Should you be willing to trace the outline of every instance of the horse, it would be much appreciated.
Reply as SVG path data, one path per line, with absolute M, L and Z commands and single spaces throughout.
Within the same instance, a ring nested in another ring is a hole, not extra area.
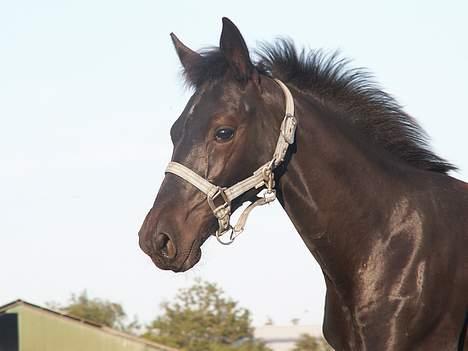
M 263 45 L 254 61 L 239 30 L 228 18 L 224 18 L 219 47 L 194 52 L 171 33 L 172 41 L 183 68 L 184 79 L 195 91 L 170 131 L 173 147 L 172 158 L 156 198 L 139 231 L 139 245 L 158 268 L 180 272 L 188 270 L 198 262 L 201 256 L 200 246 L 213 234 L 224 244 L 231 243 L 243 229 L 247 217 L 254 207 L 278 199 L 311 253 L 321 266 L 327 287 L 323 331 L 325 338 L 335 350 L 425 350 L 468 350 L 464 345 L 468 313 L 468 185 L 448 174 L 457 167 L 432 152 L 425 133 L 414 118 L 407 114 L 393 97 L 379 88 L 365 69 L 349 69 L 349 62 L 338 55 L 315 51 L 299 51 L 290 39 Z M 230 214 L 245 203 L 251 203 L 237 225 L 230 225 Z

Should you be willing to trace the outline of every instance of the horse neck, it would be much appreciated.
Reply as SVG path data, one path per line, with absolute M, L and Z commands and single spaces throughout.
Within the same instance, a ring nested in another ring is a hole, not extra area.
M 342 125 L 338 119 L 323 115 L 311 97 L 295 91 L 296 111 L 298 125 L 295 148 L 278 183 L 279 198 L 282 205 L 309 249 L 319 262 L 326 275 L 334 277 L 337 281 L 351 279 L 351 270 L 358 269 L 362 261 L 357 253 L 364 257 L 370 250 L 368 237 L 375 234 L 384 224 L 388 210 L 397 200 L 400 195 L 399 179 L 395 176 L 399 161 L 387 160 L 370 146 L 362 145 L 358 139 L 349 134 L 349 126 Z M 387 190 L 392 183 L 391 193 Z

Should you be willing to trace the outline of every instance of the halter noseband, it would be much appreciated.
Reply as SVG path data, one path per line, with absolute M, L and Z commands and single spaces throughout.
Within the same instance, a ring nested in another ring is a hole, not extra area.
M 253 208 L 270 203 L 276 199 L 274 179 L 274 170 L 284 159 L 289 145 L 293 144 L 297 123 L 294 113 L 294 101 L 291 93 L 285 84 L 277 79 L 273 79 L 281 88 L 285 97 L 285 115 L 281 124 L 280 133 L 272 159 L 267 163 L 256 170 L 253 175 L 227 188 L 216 186 L 183 165 L 176 162 L 170 162 L 166 169 L 166 173 L 171 173 L 176 175 L 193 185 L 207 196 L 207 201 L 215 217 L 217 218 L 219 227 L 216 233 L 216 237 L 219 242 L 224 245 L 228 245 L 232 243 L 237 236 L 243 232 L 248 216 Z M 257 197 L 256 201 L 251 203 L 242 213 L 236 225 L 232 226 L 230 223 L 231 209 L 231 202 L 241 195 L 252 189 L 258 189 L 265 186 L 266 191 L 262 197 Z M 228 232 L 230 232 L 228 241 L 222 241 L 221 236 Z M 221 200 L 224 202 L 220 205 L 216 205 L 215 200 Z

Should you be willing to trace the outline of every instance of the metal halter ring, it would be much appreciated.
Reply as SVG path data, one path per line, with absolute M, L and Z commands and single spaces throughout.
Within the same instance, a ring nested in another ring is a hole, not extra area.
M 238 235 L 239 236 L 243 231 L 243 229 L 239 231 L 236 231 L 230 224 L 229 227 L 225 232 L 220 233 L 218 229 L 215 234 L 218 242 L 223 245 L 227 245 L 225 246 L 232 244 Z M 228 241 L 223 241 L 221 237 L 222 236 L 228 232 L 230 232 Z
M 270 191 L 267 190 L 263 195 L 264 203 L 267 204 L 273 202 L 276 198 L 276 192 L 274 189 Z

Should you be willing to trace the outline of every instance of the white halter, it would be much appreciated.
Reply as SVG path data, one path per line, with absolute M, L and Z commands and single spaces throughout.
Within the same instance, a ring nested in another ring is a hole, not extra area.
M 294 144 L 294 139 L 297 121 L 294 115 L 294 103 L 292 95 L 287 86 L 278 79 L 274 79 L 283 91 L 285 98 L 285 115 L 280 128 L 280 133 L 272 159 L 267 163 L 256 170 L 253 175 L 239 182 L 228 188 L 224 188 L 214 185 L 185 166 L 176 162 L 170 162 L 165 171 L 174 174 L 180 177 L 193 185 L 206 195 L 208 203 L 218 221 L 219 227 L 216 233 L 216 237 L 221 244 L 228 245 L 232 243 L 237 236 L 243 232 L 248 216 L 254 207 L 264 205 L 273 201 L 276 199 L 276 193 L 274 187 L 274 169 L 283 161 L 289 145 Z M 267 189 L 263 197 L 259 197 L 244 210 L 235 226 L 230 225 L 231 207 L 231 202 L 241 195 L 254 188 L 258 189 L 264 186 Z M 221 236 L 230 231 L 229 241 L 222 241 Z M 220 198 L 224 202 L 220 205 L 215 205 L 215 199 Z

